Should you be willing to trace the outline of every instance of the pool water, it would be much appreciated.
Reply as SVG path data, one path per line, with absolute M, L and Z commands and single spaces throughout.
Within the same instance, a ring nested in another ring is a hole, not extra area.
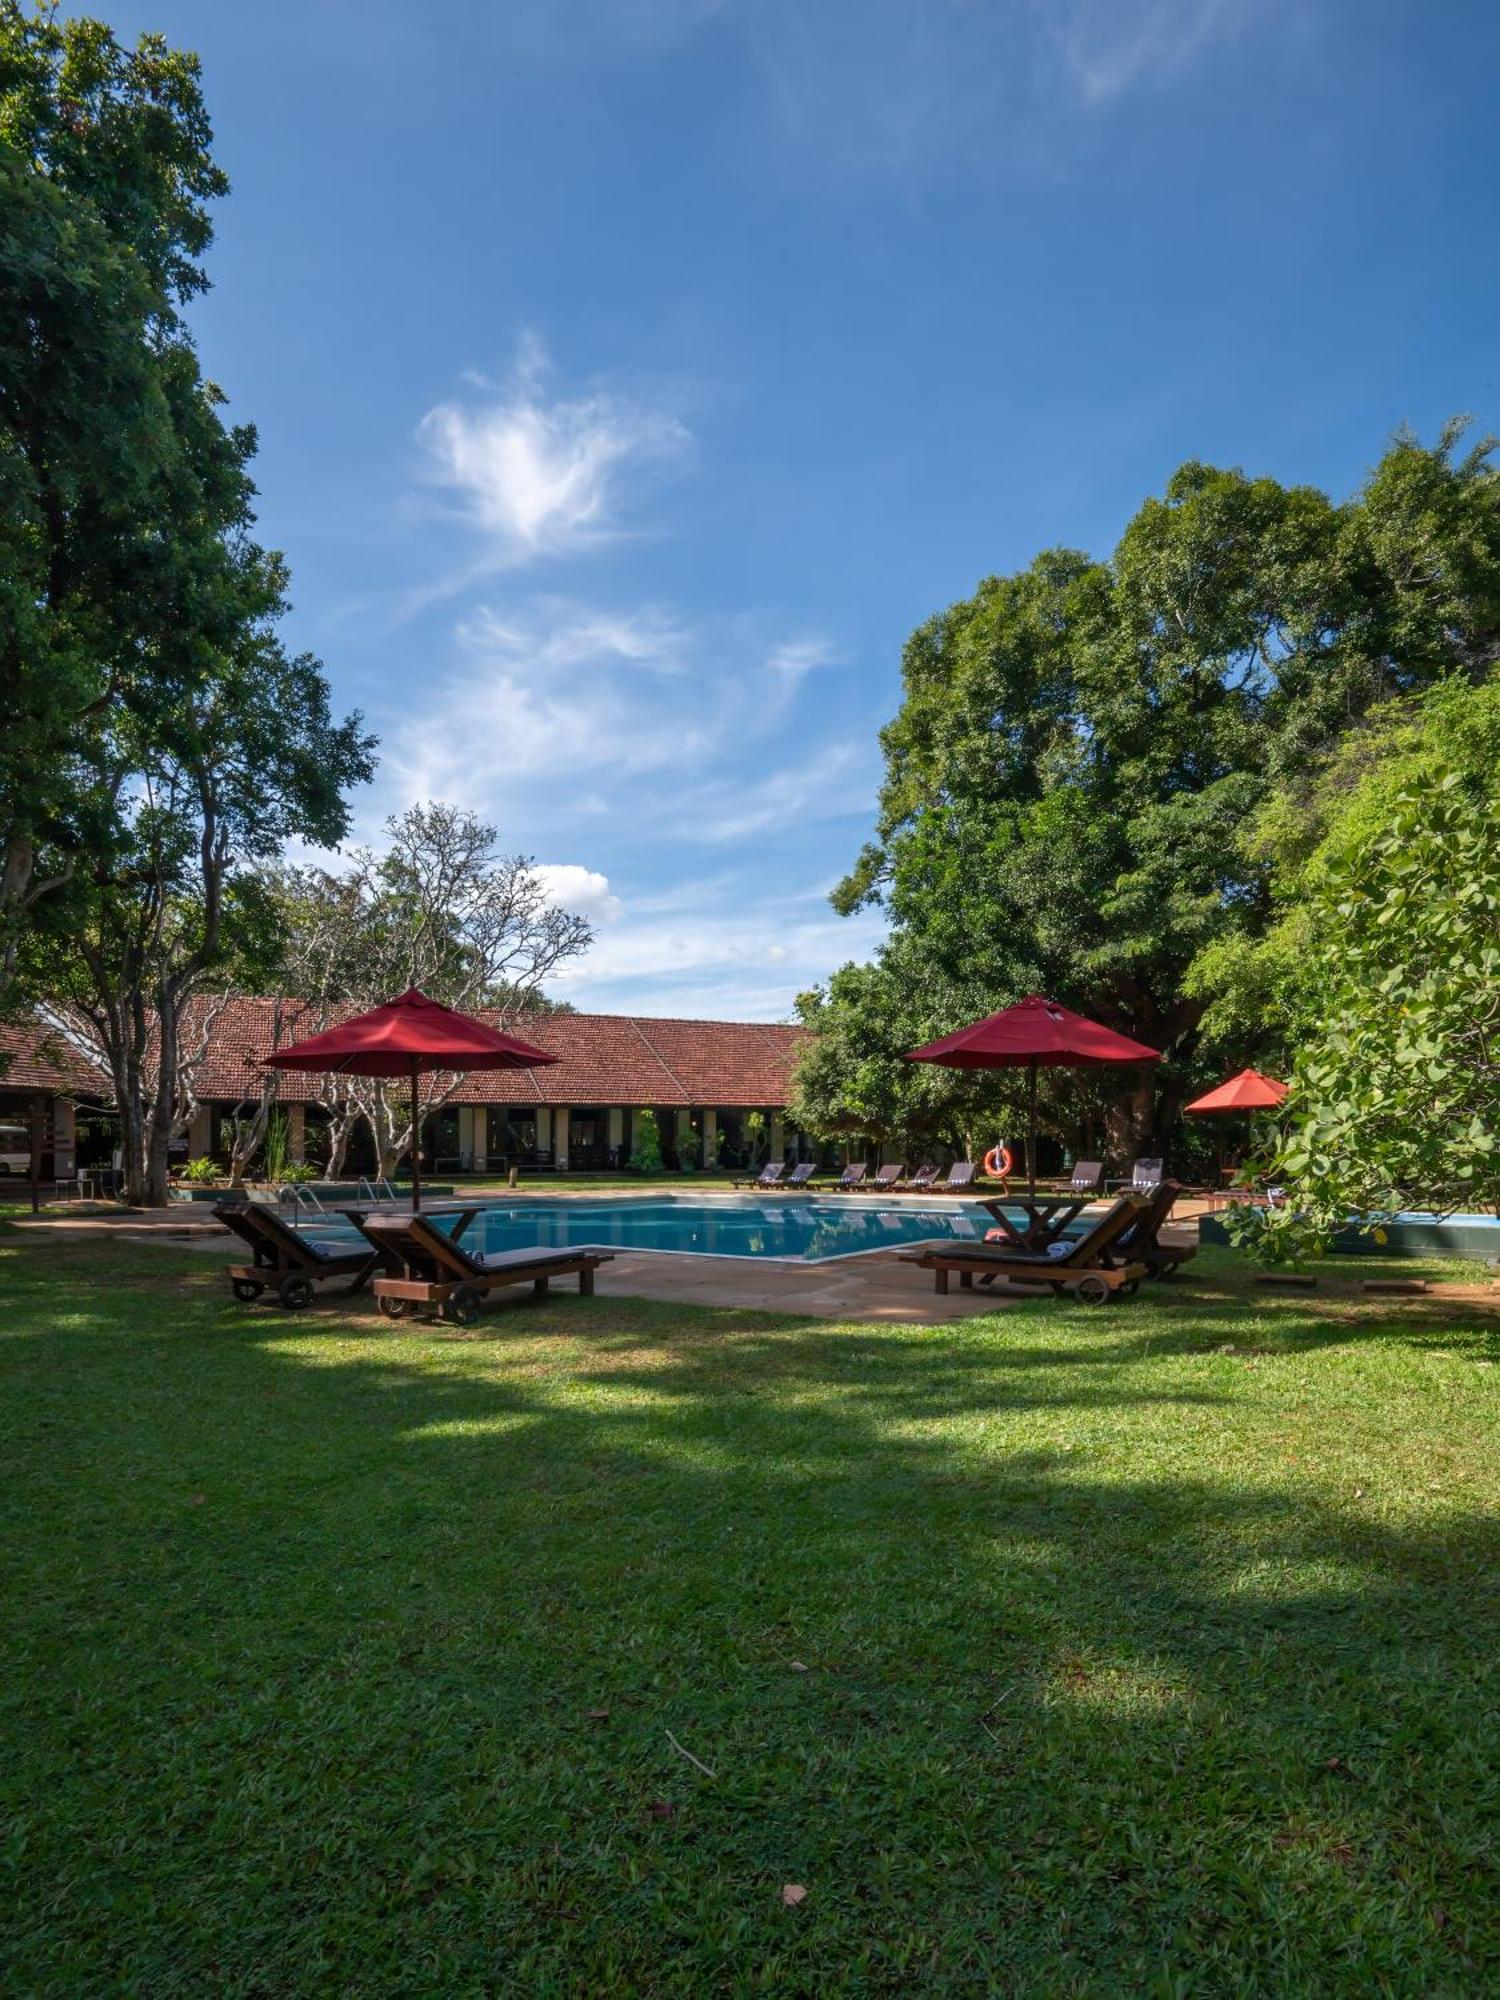
M 465 1247 L 486 1252 L 518 1248 L 587 1246 L 759 1259 L 783 1259 L 812 1263 L 947 1237 L 969 1241 L 981 1240 L 994 1219 L 981 1207 L 915 1201 L 899 1207 L 855 1200 L 843 1202 L 793 1199 L 723 1199 L 661 1198 L 613 1201 L 558 1200 L 485 1208 L 463 1234 Z M 454 1218 L 434 1217 L 434 1221 L 450 1227 Z

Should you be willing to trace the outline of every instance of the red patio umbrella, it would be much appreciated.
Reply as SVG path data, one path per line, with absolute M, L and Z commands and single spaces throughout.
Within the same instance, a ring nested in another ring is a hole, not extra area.
M 1247 1068 L 1184 1107 L 1188 1113 L 1211 1113 L 1274 1107 L 1282 1103 L 1288 1094 L 1288 1086 L 1252 1068 Z
M 419 1074 L 436 1070 L 464 1072 L 550 1065 L 560 1058 L 431 1000 L 414 987 L 394 1000 L 264 1058 L 267 1066 L 312 1073 L 348 1073 L 385 1078 L 409 1077 L 412 1091 L 412 1211 L 420 1209 L 420 1151 Z
M 1155 1061 L 1161 1053 L 1075 1013 L 1042 996 L 1034 994 L 993 1015 L 907 1054 L 906 1059 L 965 1069 L 1024 1067 L 1029 1071 L 1028 1175 L 1031 1196 L 1035 1197 L 1037 1125 L 1037 1072 L 1040 1067 Z

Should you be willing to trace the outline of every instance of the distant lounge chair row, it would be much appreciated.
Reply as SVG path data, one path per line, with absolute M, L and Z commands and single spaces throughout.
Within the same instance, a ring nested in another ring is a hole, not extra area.
M 871 1178 L 866 1162 L 852 1163 L 835 1180 L 820 1179 L 821 1170 L 812 1162 L 798 1163 L 788 1174 L 785 1160 L 769 1162 L 756 1177 L 734 1179 L 732 1186 L 760 1191 L 866 1192 L 886 1194 L 891 1193 L 951 1192 L 971 1187 L 978 1171 L 974 1162 L 955 1162 L 945 1179 L 940 1179 L 941 1168 L 926 1165 L 906 1179 L 904 1164 L 884 1165 Z

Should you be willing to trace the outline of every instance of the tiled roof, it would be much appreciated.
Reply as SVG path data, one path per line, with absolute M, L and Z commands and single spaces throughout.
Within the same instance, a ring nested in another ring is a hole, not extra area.
M 533 1015 L 515 1026 L 518 1033 L 560 1059 L 544 1069 L 472 1073 L 456 1092 L 453 1102 L 500 1105 L 779 1107 L 785 1103 L 802 1030 L 793 1026 L 583 1014 Z M 211 1050 L 195 1075 L 199 1101 L 236 1100 L 258 1089 L 258 1060 L 272 1049 L 274 1002 L 269 999 L 234 999 L 225 1006 L 214 1027 Z M 282 1045 L 333 1024 L 288 1002 L 284 1004 Z M 318 1097 L 317 1080 L 286 1072 L 280 1093 L 286 1102 Z
M 109 1080 L 63 1036 L 37 1018 L 29 1023 L 0 1023 L 0 1090 L 29 1090 L 49 1094 L 97 1096 L 109 1090 Z

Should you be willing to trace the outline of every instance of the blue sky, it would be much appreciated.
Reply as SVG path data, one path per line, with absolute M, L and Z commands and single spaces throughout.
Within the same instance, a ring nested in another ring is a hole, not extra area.
M 1190 456 L 1350 491 L 1402 421 L 1429 435 L 1456 410 L 1500 427 L 1496 356 L 1500 123 L 1492 115 L 1500 16 L 1487 6 L 1386 0 L 512 0 L 156 0 L 100 9 L 125 33 L 152 26 L 201 53 L 220 157 L 233 179 L 196 322 L 205 367 L 260 430 L 261 528 L 292 560 L 296 602 L 288 638 L 321 654 L 341 704 L 362 706 L 384 741 L 379 779 L 355 804 L 361 833 L 421 795 L 474 806 L 599 923 L 596 948 L 559 991 L 585 1008 L 777 1019 L 800 989 L 874 945 L 878 924 L 834 917 L 825 896 L 867 837 L 879 771 L 877 730 L 898 704 L 901 642 L 927 614 L 1058 542 L 1106 553 L 1138 502 Z

